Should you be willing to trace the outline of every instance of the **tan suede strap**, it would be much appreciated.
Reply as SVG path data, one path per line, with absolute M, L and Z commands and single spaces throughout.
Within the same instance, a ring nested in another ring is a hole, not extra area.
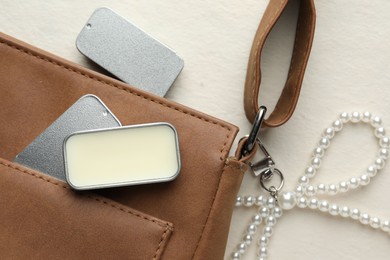
M 285 86 L 277 103 L 273 111 L 263 125 L 267 127 L 276 127 L 282 125 L 290 118 L 293 113 L 297 103 L 306 66 L 311 48 L 314 34 L 315 20 L 315 9 L 313 0 L 301 0 L 300 5 L 294 47 L 290 67 Z M 261 78 L 261 72 L 260 63 L 262 50 L 265 42 L 270 32 L 286 7 L 288 0 L 270 0 L 259 26 L 254 39 L 249 59 L 245 85 L 244 100 L 245 113 L 249 121 L 253 122 L 259 107 L 259 97 Z

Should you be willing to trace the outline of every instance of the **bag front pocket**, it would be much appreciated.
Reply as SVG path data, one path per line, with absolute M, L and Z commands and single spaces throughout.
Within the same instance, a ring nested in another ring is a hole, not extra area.
M 160 259 L 171 234 L 173 230 L 173 224 L 142 213 L 103 197 L 86 192 L 76 192 L 70 189 L 68 185 L 51 177 L 23 167 L 0 158 L 0 188 L 1 192 L 0 201 L 0 229 L 0 251 L 3 259 L 114 259 Z

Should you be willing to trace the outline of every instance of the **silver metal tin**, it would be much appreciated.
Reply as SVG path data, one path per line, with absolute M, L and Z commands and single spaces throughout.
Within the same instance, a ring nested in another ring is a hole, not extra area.
M 183 61 L 174 51 L 119 15 L 107 8 L 98 8 L 91 16 L 77 38 L 76 42 L 76 46 L 81 53 L 123 81 L 133 86 L 160 96 L 164 96 L 171 86 L 181 71 L 184 65 Z
M 77 101 L 68 109 L 46 129 L 21 152 L 16 157 L 13 161 L 65 181 L 65 174 L 62 147 L 64 139 L 70 134 L 77 131 L 121 126 L 120 122 L 108 108 L 97 96 L 89 94 L 82 97 Z

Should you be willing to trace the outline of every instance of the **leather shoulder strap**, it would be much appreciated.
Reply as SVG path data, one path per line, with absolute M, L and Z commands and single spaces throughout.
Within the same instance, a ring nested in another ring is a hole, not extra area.
M 303 78 L 312 44 L 314 34 L 315 20 L 315 13 L 314 0 L 301 0 L 300 5 L 294 47 L 290 67 L 285 86 L 279 99 L 273 111 L 263 125 L 267 127 L 276 127 L 282 125 L 290 118 L 293 113 L 297 103 Z M 244 100 L 245 113 L 249 121 L 253 122 L 259 108 L 258 99 L 260 90 L 261 76 L 260 60 L 263 47 L 268 35 L 286 7 L 288 0 L 270 0 L 259 26 L 254 39 L 249 59 L 245 85 Z

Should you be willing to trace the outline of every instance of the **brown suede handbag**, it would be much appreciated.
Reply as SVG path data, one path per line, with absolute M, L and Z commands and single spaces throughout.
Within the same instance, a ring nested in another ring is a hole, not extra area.
M 22 42 L 4 34 L 0 34 L 0 235 L 0 254 L 3 259 L 223 259 L 234 201 L 249 159 L 253 156 L 255 149 L 247 156 L 242 156 L 241 150 L 246 139 L 241 142 L 235 156 L 229 157 L 230 150 L 238 131 L 238 127 L 184 106 L 139 90 L 121 82 L 90 70 Z M 86 94 L 95 94 L 105 103 L 124 125 L 129 125 L 162 121 L 170 123 L 177 128 L 181 149 L 182 167 L 180 176 L 172 182 L 101 190 L 92 192 L 75 192 L 66 183 L 44 174 L 12 162 L 13 158 L 21 151 L 79 98 Z M 291 69 L 282 95 L 274 111 L 266 122 L 267 127 L 281 125 L 291 116 L 296 103 L 311 45 L 314 25 L 314 7 L 312 1 L 302 1 Z M 260 56 L 266 37 L 286 6 L 288 0 L 271 0 L 258 29 L 250 57 L 245 94 L 245 108 L 248 118 L 252 121 L 257 111 L 260 80 Z

